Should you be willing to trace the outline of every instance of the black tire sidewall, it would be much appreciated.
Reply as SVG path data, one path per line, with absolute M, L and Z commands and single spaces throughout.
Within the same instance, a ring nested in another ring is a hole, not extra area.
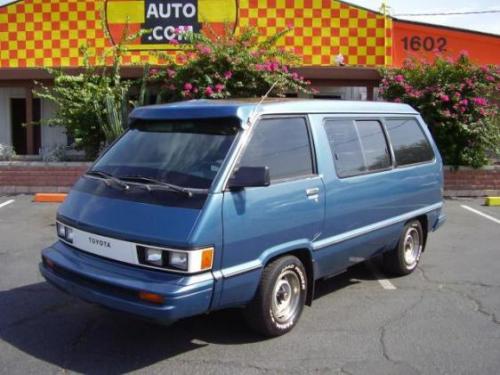
M 258 330 L 267 336 L 279 336 L 285 334 L 294 328 L 302 313 L 307 295 L 307 274 L 301 261 L 294 256 L 285 256 L 272 262 L 264 269 L 259 289 L 254 304 L 258 306 L 258 316 L 254 316 L 250 319 L 260 320 Z M 300 296 L 299 305 L 295 314 L 285 323 L 278 323 L 272 313 L 272 307 L 273 293 L 275 285 L 283 273 L 290 270 L 295 272 L 300 282 Z

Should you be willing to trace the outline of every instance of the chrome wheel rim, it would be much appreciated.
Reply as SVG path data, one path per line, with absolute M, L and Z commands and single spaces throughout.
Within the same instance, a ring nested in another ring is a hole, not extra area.
M 276 282 L 273 290 L 272 311 L 273 316 L 276 321 L 281 324 L 287 323 L 292 318 L 295 316 L 300 304 L 300 299 L 301 287 L 298 275 L 293 270 L 287 270 L 281 274 Z
M 416 264 L 419 260 L 422 248 L 419 231 L 415 228 L 411 227 L 406 233 L 404 241 L 404 260 L 407 265 L 412 266 Z

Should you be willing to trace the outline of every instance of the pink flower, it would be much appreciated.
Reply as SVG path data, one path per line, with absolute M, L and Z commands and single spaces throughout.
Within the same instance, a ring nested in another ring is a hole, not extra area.
M 486 77 L 486 80 L 490 82 L 495 82 L 495 78 L 493 76 L 489 75 Z
M 179 43 L 180 42 L 176 39 L 172 39 L 171 41 L 170 39 L 170 44 L 174 45 L 178 45 Z
M 185 83 L 184 86 L 184 90 L 189 92 L 190 91 L 193 89 L 193 85 L 190 83 Z
M 210 97 L 211 96 L 212 96 L 214 92 L 213 91 L 212 87 L 208 86 L 207 86 L 205 90 L 205 95 Z
M 460 101 L 459 104 L 463 106 L 467 106 L 469 103 L 467 99 L 464 99 Z
M 212 53 L 212 49 L 208 46 L 207 46 L 200 44 L 196 46 L 196 47 L 200 54 L 206 55 L 210 55 Z
M 176 73 L 175 70 L 171 69 L 167 69 L 167 74 L 169 78 L 171 78 L 175 77 Z
M 440 95 L 440 100 L 443 102 L 449 102 L 450 100 L 449 96 L 444 94 Z
M 224 74 L 224 78 L 227 80 L 231 79 L 233 75 L 234 74 L 230 71 L 226 71 Z
M 469 52 L 466 50 L 462 50 L 459 52 L 459 56 L 462 57 L 469 57 Z
M 450 118 L 451 116 L 451 112 L 448 110 L 444 110 L 443 112 L 442 110 L 442 115 L 447 118 Z
M 488 104 L 488 102 L 485 98 L 477 97 L 472 99 L 473 103 L 479 106 L 484 106 Z
M 215 87 L 216 92 L 219 93 L 223 91 L 225 87 L 224 85 L 219 83 L 219 85 L 218 83 Z
M 395 76 L 395 81 L 400 83 L 404 81 L 404 76 L 400 74 Z

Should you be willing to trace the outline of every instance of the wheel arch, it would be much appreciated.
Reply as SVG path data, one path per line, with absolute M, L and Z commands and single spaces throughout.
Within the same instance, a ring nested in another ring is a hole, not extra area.
M 306 305 L 311 306 L 314 298 L 315 280 L 314 262 L 311 250 L 307 248 L 297 248 L 275 255 L 267 260 L 264 267 L 275 260 L 284 256 L 291 255 L 296 257 L 300 260 L 304 267 L 306 271 L 307 281 L 307 288 Z

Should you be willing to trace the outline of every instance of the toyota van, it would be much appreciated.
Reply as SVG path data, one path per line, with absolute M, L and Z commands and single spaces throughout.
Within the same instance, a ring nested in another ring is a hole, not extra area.
M 219 101 L 202 100 L 138 108 L 131 112 L 129 130 L 109 147 L 75 185 L 57 213 L 57 242 L 42 251 L 41 274 L 53 285 L 86 301 L 166 324 L 188 317 L 230 307 L 241 307 L 251 327 L 266 336 L 278 336 L 290 331 L 296 324 L 305 306 L 313 304 L 315 281 L 338 274 L 358 263 L 379 255 L 387 271 L 394 275 L 410 274 L 417 267 L 429 234 L 443 225 L 443 169 L 440 155 L 426 125 L 418 113 L 407 105 L 389 103 L 278 99 L 260 103 L 251 100 Z

